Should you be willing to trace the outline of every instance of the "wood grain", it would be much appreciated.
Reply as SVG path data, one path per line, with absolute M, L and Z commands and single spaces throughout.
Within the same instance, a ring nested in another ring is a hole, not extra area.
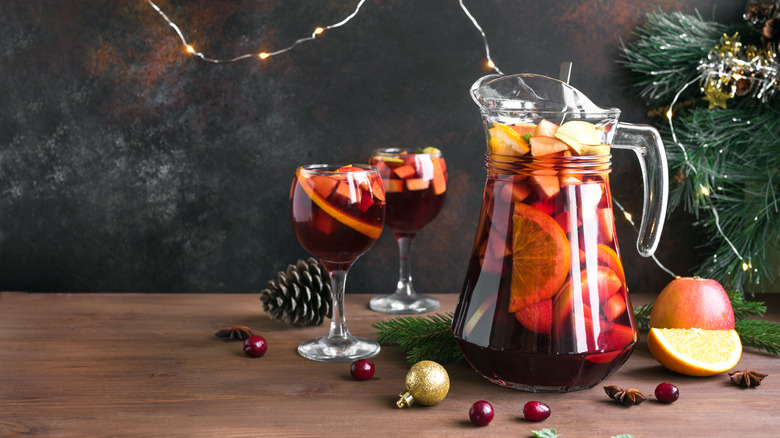
M 555 427 L 564 437 L 608 437 L 627 432 L 637 437 L 776 436 L 780 417 L 776 404 L 780 394 L 780 359 L 747 348 L 737 368 L 758 369 L 769 374 L 760 387 L 745 390 L 732 385 L 725 374 L 709 378 L 686 377 L 668 372 L 652 359 L 643 341 L 622 369 L 603 383 L 639 389 L 649 396 L 661 381 L 673 381 L 681 390 L 680 400 L 669 406 L 651 400 L 639 406 L 625 408 L 608 399 L 600 387 L 566 394 L 532 394 L 499 387 L 477 376 L 466 363 L 446 364 L 452 382 L 449 396 L 436 406 L 398 410 L 394 404 L 408 368 L 401 351 L 388 345 L 373 360 L 377 370 L 373 379 L 361 382 L 351 380 L 348 364 L 324 364 L 301 359 L 295 349 L 300 341 L 326 333 L 327 327 L 295 328 L 274 322 L 263 314 L 256 294 L 36 294 L 0 292 L 0 436 L 129 436 L 202 437 L 297 436 L 475 436 L 496 435 L 531 436 L 530 430 Z M 270 346 L 264 358 L 250 359 L 243 355 L 240 342 L 227 342 L 213 335 L 220 327 L 244 323 L 266 338 Z M 371 322 L 389 317 L 368 311 L 369 295 L 347 295 L 347 321 L 353 334 L 369 336 Z M 486 428 L 477 428 L 468 422 L 468 408 L 479 399 L 489 400 L 496 410 L 496 419 Z M 522 418 L 522 406 L 529 400 L 542 400 L 552 407 L 552 417 L 541 423 L 529 423 Z M 773 320 L 780 321 L 780 296 L 765 296 Z M 443 313 L 454 309 L 457 295 L 440 295 Z

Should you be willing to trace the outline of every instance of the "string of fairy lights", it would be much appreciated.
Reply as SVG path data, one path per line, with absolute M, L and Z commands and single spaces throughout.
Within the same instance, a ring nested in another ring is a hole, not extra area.
M 329 25 L 316 27 L 310 35 L 298 39 L 288 46 L 272 51 L 264 51 L 257 53 L 245 53 L 229 58 L 213 58 L 196 49 L 194 44 L 188 41 L 184 33 L 178 25 L 156 4 L 151 0 L 146 1 L 164 20 L 175 32 L 179 38 L 186 52 L 206 62 L 217 64 L 230 63 L 251 59 L 265 60 L 271 57 L 287 53 L 301 44 L 312 41 L 329 30 L 342 27 L 356 17 L 366 0 L 360 0 L 349 15 L 340 21 Z M 486 34 L 477 21 L 465 5 L 462 0 L 458 0 L 460 7 L 481 36 L 486 56 L 486 65 L 497 73 L 503 74 L 492 59 Z
M 247 53 L 228 58 L 217 58 L 211 57 L 196 49 L 194 44 L 189 41 L 179 26 L 156 4 L 151 0 L 147 0 L 148 4 L 153 8 L 174 31 L 179 38 L 186 52 L 206 62 L 217 64 L 233 63 L 244 60 L 255 59 L 263 60 L 289 52 L 304 43 L 314 40 L 327 31 L 344 26 L 356 17 L 367 0 L 360 0 L 345 18 L 335 23 L 316 27 L 310 35 L 297 39 L 291 44 L 277 50 Z M 472 24 L 479 33 L 482 40 L 486 61 L 486 66 L 499 74 L 503 74 L 491 57 L 490 48 L 486 34 L 476 19 L 470 12 L 462 0 L 458 0 L 459 6 Z M 699 76 L 685 85 L 676 95 L 667 114 L 674 143 L 681 148 L 687 162 L 687 151 L 685 147 L 678 139 L 674 130 L 672 118 L 672 110 L 683 92 L 689 86 L 700 80 Z M 740 260 L 744 260 L 720 227 L 717 211 L 711 203 L 709 207 L 713 213 L 718 231 L 729 245 Z M 622 212 L 626 220 L 638 234 L 638 231 L 631 214 L 613 197 L 613 202 Z M 651 259 L 664 271 L 674 278 L 678 276 L 661 263 L 653 254 Z M 701 185 L 701 193 L 709 197 L 709 189 Z M 750 262 L 744 262 L 743 267 L 744 271 L 750 268 Z M 691 165 L 691 169 L 696 170 Z

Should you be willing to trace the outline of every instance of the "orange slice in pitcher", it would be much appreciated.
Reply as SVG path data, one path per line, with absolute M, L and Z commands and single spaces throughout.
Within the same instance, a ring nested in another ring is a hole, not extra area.
M 378 239 L 382 231 L 382 226 L 380 226 L 362 221 L 344 212 L 328 202 L 318 193 L 313 188 L 313 183 L 310 182 L 311 178 L 306 177 L 298 173 L 298 181 L 300 185 L 307 194 L 318 207 L 332 217 L 343 224 L 374 239 Z
M 517 203 L 513 218 L 513 265 L 509 311 L 515 312 L 527 306 L 550 298 L 560 289 L 567 277 L 570 265 L 570 245 L 565 233 L 558 223 L 549 215 L 529 205 Z

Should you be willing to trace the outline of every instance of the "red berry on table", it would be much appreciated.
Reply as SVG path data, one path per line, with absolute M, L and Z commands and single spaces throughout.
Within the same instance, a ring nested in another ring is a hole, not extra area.
M 494 411 L 492 405 L 488 402 L 484 400 L 479 400 L 472 405 L 469 411 L 469 415 L 470 421 L 474 424 L 478 426 L 486 426 L 493 420 L 494 416 Z
M 525 417 L 528 421 L 537 422 L 542 421 L 546 419 L 550 416 L 551 412 L 550 407 L 546 404 L 542 402 L 536 401 L 530 401 L 525 404 L 523 409 L 523 413 Z
M 374 374 L 375 368 L 374 364 L 370 360 L 364 359 L 360 359 L 353 362 L 350 367 L 350 371 L 351 375 L 355 380 L 362 381 L 366 380 L 371 379 Z
M 244 341 L 243 348 L 244 351 L 247 356 L 255 358 L 256 357 L 260 357 L 264 355 L 267 349 L 267 343 L 265 339 L 258 335 L 252 335 Z
M 654 393 L 657 400 L 664 403 L 672 403 L 678 399 L 679 395 L 679 391 L 677 387 L 671 383 L 667 382 L 664 382 L 659 384 L 656 388 Z

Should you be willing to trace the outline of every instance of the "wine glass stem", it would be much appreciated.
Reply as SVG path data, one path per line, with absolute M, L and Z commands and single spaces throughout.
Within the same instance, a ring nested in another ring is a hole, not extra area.
M 329 271 L 333 296 L 333 309 L 330 328 L 328 338 L 339 339 L 348 339 L 351 335 L 346 326 L 344 310 L 344 301 L 345 285 L 347 274 L 346 270 L 335 269 Z
M 396 294 L 407 296 L 411 296 L 415 294 L 412 284 L 411 265 L 411 256 L 413 237 L 398 237 L 397 239 L 399 250 L 400 267 L 399 270 L 399 279 L 397 285 Z

